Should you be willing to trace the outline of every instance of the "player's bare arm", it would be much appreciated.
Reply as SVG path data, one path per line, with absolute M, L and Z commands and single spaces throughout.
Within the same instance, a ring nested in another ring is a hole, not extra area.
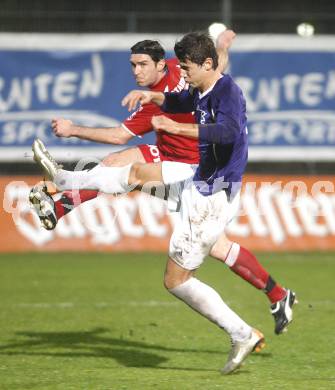
M 132 135 L 122 127 L 98 128 L 82 126 L 75 124 L 70 120 L 62 118 L 58 118 L 52 120 L 51 124 L 54 134 L 59 137 L 76 137 L 82 139 L 96 142 L 114 144 L 118 145 L 122 145 L 128 142 L 132 137 Z
M 232 30 L 225 30 L 219 34 L 216 40 L 216 49 L 218 54 L 219 66 L 218 66 L 221 73 L 222 73 L 226 70 L 228 63 L 229 59 L 228 50 L 231 46 L 236 35 L 234 31 Z
M 152 123 L 153 127 L 156 131 L 164 131 L 172 134 L 185 136 L 195 138 L 199 138 L 199 129 L 197 124 L 187 123 L 178 123 L 163 115 L 153 116 L 151 123 Z
M 123 98 L 122 102 L 122 106 L 127 106 L 129 111 L 135 110 L 138 105 L 142 105 L 150 103 L 154 103 L 160 106 L 164 103 L 165 97 L 163 93 L 161 92 L 157 92 L 138 90 L 132 90 Z

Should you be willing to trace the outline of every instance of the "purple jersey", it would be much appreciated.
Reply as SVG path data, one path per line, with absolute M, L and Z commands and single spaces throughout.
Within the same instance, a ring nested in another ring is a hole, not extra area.
M 200 161 L 193 180 L 200 193 L 206 196 L 221 190 L 225 190 L 228 196 L 234 197 L 241 186 L 242 177 L 247 163 L 248 149 L 246 122 L 246 109 L 245 100 L 241 90 L 229 75 L 223 75 L 211 89 L 202 94 L 196 89 L 191 89 L 177 93 L 165 93 L 165 100 L 162 110 L 168 112 L 186 112 L 195 111 L 196 121 L 199 125 L 199 147 Z

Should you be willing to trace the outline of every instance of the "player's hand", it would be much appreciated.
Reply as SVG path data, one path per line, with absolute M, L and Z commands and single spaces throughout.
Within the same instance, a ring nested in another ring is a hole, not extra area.
M 153 116 L 151 122 L 152 125 L 155 131 L 165 131 L 172 134 L 177 134 L 177 122 L 174 121 L 167 117 L 163 115 L 158 115 L 160 116 Z
M 141 105 L 150 103 L 151 101 L 151 95 L 150 91 L 134 90 L 132 91 L 131 91 L 123 98 L 122 103 L 121 101 L 122 106 L 127 106 L 129 111 L 136 109 L 137 105 Z
M 74 125 L 72 121 L 67 119 L 59 118 L 55 119 L 52 119 L 51 124 L 51 126 L 55 135 L 59 137 L 67 137 L 65 138 L 71 137 L 73 132 L 72 132 Z
M 219 34 L 216 40 L 216 48 L 219 49 L 226 49 L 226 50 L 230 48 L 235 37 L 236 37 L 236 33 L 232 30 L 225 30 Z

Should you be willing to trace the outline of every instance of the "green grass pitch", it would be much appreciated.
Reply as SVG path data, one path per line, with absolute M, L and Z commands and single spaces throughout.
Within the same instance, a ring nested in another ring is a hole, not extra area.
M 0 255 L 0 389 L 11 390 L 40 389 L 79 390 L 140 389 L 177 390 L 248 389 L 335 389 L 335 253 L 262 254 L 258 257 L 276 280 L 296 291 L 300 304 L 295 306 L 294 320 L 286 334 L 277 337 L 273 332 L 273 320 L 269 312 L 268 302 L 264 294 L 237 277 L 224 265 L 208 258 L 196 276 L 217 289 L 225 301 L 249 323 L 263 331 L 266 337 L 267 347 L 259 354 L 253 353 L 239 371 L 229 376 L 220 375 L 219 370 L 225 363 L 230 347 L 229 339 L 225 333 L 167 293 L 161 285 L 166 256 L 162 254 L 49 254 L 32 254 Z

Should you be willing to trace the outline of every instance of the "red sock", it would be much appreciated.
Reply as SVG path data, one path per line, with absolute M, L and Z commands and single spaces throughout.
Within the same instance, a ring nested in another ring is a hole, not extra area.
M 232 271 L 247 281 L 258 289 L 262 289 L 266 294 L 271 303 L 274 303 L 282 299 L 286 296 L 286 290 L 274 281 L 266 270 L 262 266 L 251 252 L 235 243 L 233 243 L 228 253 L 225 261 Z
M 67 191 L 63 192 L 61 198 L 54 203 L 56 215 L 58 219 L 59 219 L 68 213 L 73 209 L 83 203 L 87 201 L 95 198 L 98 196 L 99 192 L 95 190 L 77 190 L 73 191 Z

